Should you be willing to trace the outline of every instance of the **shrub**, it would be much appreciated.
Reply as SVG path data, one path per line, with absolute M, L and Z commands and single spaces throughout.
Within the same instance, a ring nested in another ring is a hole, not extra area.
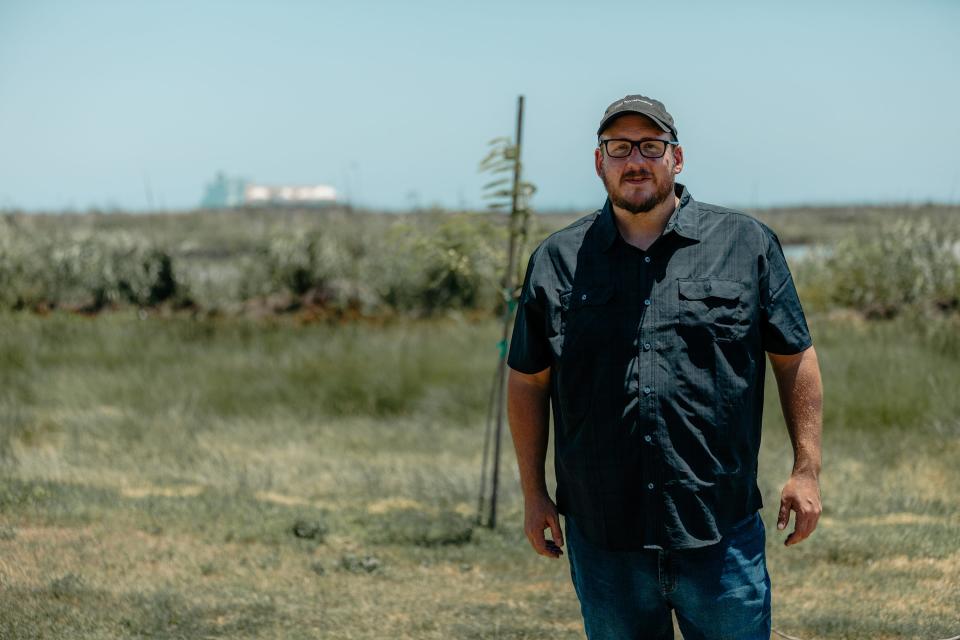
M 111 304 L 127 303 L 142 306 L 155 305 L 176 299 L 187 300 L 187 292 L 175 275 L 173 258 L 170 251 L 127 233 L 95 234 L 86 233 L 46 236 L 18 230 L 6 224 L 0 227 L 0 303 L 9 308 L 65 306 L 97 310 Z
M 412 222 L 398 222 L 386 234 L 387 243 L 393 250 L 379 252 L 371 266 L 379 275 L 378 294 L 388 306 L 404 311 L 419 311 L 430 314 L 449 309 L 476 309 L 490 311 L 496 307 L 500 279 L 505 263 L 506 230 L 485 217 L 466 215 L 425 215 Z
M 334 278 L 346 271 L 345 265 L 348 261 L 347 255 L 330 235 L 319 231 L 310 231 L 272 238 L 262 253 L 269 275 L 277 287 L 288 290 L 296 295 L 302 295 L 313 289 L 322 289 Z
M 819 306 L 832 307 L 839 306 L 859 309 L 870 317 L 894 317 L 906 307 L 922 307 L 928 310 L 954 310 L 960 306 L 960 234 L 956 229 L 938 228 L 928 219 L 913 220 L 902 218 L 863 234 L 853 234 L 840 238 L 829 254 L 818 254 L 798 269 L 798 279 L 805 289 L 801 294 Z

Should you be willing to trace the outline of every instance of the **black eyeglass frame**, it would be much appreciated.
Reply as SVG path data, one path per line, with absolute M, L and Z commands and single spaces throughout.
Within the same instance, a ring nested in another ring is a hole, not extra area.
M 666 153 L 668 145 L 679 145 L 679 140 L 664 140 L 656 138 L 646 138 L 639 140 L 632 140 L 620 138 L 615 138 L 611 139 L 602 139 L 598 140 L 598 146 L 602 146 L 608 157 L 616 159 L 621 159 L 628 158 L 632 153 L 635 146 L 642 157 L 652 159 L 657 159 L 663 157 Z M 664 152 L 655 156 L 651 156 L 644 154 L 640 144 L 647 142 L 652 142 L 654 141 L 664 143 Z M 607 145 L 611 142 L 629 142 L 631 145 L 630 151 L 624 156 L 619 156 L 611 155 Z

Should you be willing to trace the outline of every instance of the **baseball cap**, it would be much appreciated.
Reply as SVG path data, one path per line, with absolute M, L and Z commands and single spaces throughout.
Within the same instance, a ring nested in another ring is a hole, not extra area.
M 672 134 L 673 138 L 677 140 L 677 131 L 673 118 L 666 110 L 665 106 L 660 101 L 644 96 L 635 94 L 626 96 L 609 105 L 604 114 L 597 132 L 598 137 L 615 118 L 626 113 L 636 113 L 646 116 L 655 122 L 661 129 Z

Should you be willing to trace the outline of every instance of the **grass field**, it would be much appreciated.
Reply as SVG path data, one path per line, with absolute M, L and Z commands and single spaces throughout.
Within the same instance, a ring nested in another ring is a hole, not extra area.
M 473 527 L 485 409 L 498 337 L 493 321 L 442 320 L 344 324 L 298 324 L 293 317 L 267 321 L 160 318 L 131 311 L 89 318 L 57 313 L 44 317 L 19 313 L 0 317 L 0 638 L 579 638 L 583 631 L 565 560 L 554 562 L 533 554 L 521 532 L 521 504 L 512 452 L 506 447 L 500 528 L 494 531 Z M 761 473 L 776 629 L 802 639 L 946 638 L 960 633 L 960 327 L 957 317 L 865 322 L 854 317 L 810 316 L 825 381 L 824 513 L 819 530 L 801 545 L 787 549 L 773 528 L 780 486 L 788 477 L 792 456 L 769 375 Z

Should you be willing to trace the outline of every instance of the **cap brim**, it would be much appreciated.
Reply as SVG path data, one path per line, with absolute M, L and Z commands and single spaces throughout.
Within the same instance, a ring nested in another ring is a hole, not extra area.
M 624 109 L 610 115 L 602 121 L 597 131 L 598 137 L 606 127 L 607 128 L 612 121 L 623 115 L 634 113 L 647 117 L 660 127 L 663 131 L 675 135 L 670 127 L 657 118 L 649 114 L 642 111 L 630 109 Z

